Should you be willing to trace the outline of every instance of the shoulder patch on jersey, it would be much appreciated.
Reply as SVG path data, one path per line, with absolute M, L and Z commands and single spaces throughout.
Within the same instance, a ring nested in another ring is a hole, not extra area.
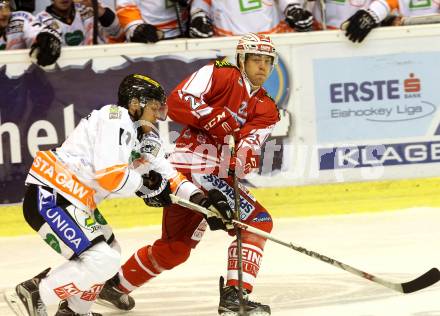
M 122 114 L 118 106 L 116 105 L 111 105 L 109 109 L 109 119 L 120 119 L 122 115 Z
M 224 59 L 219 59 L 215 61 L 215 67 L 218 68 L 235 68 L 237 67 L 226 59 L 228 58 L 222 58 Z
M 23 32 L 24 28 L 24 25 L 22 20 L 17 20 L 17 19 L 15 20 L 11 20 L 8 25 L 6 33 L 8 34 L 19 33 Z
M 11 19 L 11 20 L 16 19 L 20 19 L 25 20 L 29 22 L 33 22 L 34 20 L 34 19 L 33 15 L 27 12 L 23 11 L 14 11 L 16 12 L 12 12 Z
M 154 156 L 156 158 L 161 148 L 161 142 L 157 139 L 148 137 L 146 137 L 142 139 L 140 150 L 141 154 L 150 154 Z

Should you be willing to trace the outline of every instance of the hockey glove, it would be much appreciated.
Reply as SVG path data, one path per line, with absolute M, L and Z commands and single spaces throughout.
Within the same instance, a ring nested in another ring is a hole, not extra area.
M 56 62 L 60 55 L 61 51 L 61 43 L 58 37 L 48 32 L 42 32 L 37 35 L 34 43 L 32 44 L 30 52 L 30 56 L 36 59 L 38 65 L 43 66 L 47 66 L 52 64 Z
M 350 41 L 354 42 L 362 42 L 372 29 L 379 25 L 379 19 L 373 11 L 361 9 L 359 10 L 346 21 L 341 25 L 341 29 L 345 30 L 345 34 L 349 39 Z
M 227 230 L 233 229 L 233 225 L 230 223 L 233 218 L 233 212 L 226 198 L 218 189 L 213 189 L 208 192 L 207 196 L 200 192 L 195 194 L 190 197 L 190 201 L 194 203 L 198 204 L 212 211 L 210 215 L 204 216 L 211 230 L 217 230 L 221 229 L 226 231 Z
M 160 40 L 159 39 L 158 33 L 156 27 L 150 24 L 148 24 L 144 23 L 137 26 L 136 27 L 131 38 L 130 39 L 131 42 L 144 43 L 154 43 Z
M 297 4 L 291 4 L 286 7 L 285 11 L 285 19 L 291 28 L 298 32 L 304 32 L 311 31 L 313 23 L 313 18 L 312 14 L 308 11 L 303 9 Z
M 170 196 L 171 190 L 169 181 L 163 178 L 159 172 L 152 170 L 148 174 L 142 176 L 143 180 L 143 185 L 141 189 L 135 193 L 136 195 L 142 198 L 147 205 L 153 207 L 161 207 L 169 205 L 172 203 Z
M 225 141 L 225 136 L 229 135 L 233 135 L 237 140 L 237 135 L 240 129 L 240 125 L 238 123 L 229 111 L 225 108 L 214 108 L 208 117 L 200 118 L 199 122 L 208 135 L 222 142 Z
M 205 12 L 201 10 L 193 14 L 192 13 L 191 20 L 189 29 L 189 33 L 190 37 L 195 38 L 205 38 L 212 37 L 213 35 L 213 28 L 212 23 L 206 12 Z

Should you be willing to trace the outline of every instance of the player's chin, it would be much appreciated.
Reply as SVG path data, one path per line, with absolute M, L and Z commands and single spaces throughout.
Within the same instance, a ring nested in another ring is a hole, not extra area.
M 252 79 L 252 84 L 256 86 L 262 86 L 266 80 L 266 76 L 260 76 L 256 77 L 253 81 Z

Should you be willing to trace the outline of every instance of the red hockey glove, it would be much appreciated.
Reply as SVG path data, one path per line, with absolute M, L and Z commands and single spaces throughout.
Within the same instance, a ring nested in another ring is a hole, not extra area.
M 202 127 L 207 133 L 209 135 L 219 140 L 224 141 L 225 136 L 230 135 L 235 135 L 239 132 L 240 126 L 231 114 L 225 109 L 218 108 L 214 108 L 212 112 L 208 117 L 200 119 L 200 123 Z

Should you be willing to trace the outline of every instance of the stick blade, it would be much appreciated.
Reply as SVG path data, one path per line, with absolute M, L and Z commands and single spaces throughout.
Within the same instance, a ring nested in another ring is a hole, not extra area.
M 403 283 L 402 284 L 403 293 L 412 293 L 428 287 L 440 281 L 440 272 L 437 268 L 433 268 L 428 271 L 422 275 L 411 281 Z

